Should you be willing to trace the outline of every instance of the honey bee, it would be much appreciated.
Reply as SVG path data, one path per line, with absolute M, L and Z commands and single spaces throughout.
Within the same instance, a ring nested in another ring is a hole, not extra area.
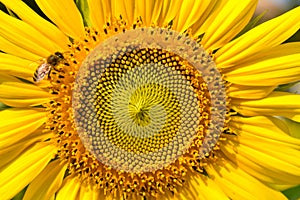
M 64 58 L 63 54 L 59 52 L 55 52 L 55 53 L 51 55 L 46 59 L 41 60 L 41 62 L 37 68 L 33 76 L 33 81 L 36 83 L 40 82 L 42 80 L 47 76 L 48 76 L 52 68 L 59 64 L 59 62 L 63 60 Z

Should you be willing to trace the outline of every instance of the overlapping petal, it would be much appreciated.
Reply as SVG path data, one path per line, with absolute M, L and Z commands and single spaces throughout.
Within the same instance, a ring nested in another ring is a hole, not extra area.
M 226 74 L 226 80 L 233 83 L 242 85 L 255 86 L 275 86 L 288 83 L 293 82 L 300 80 L 300 42 L 296 42 L 292 43 L 289 43 L 278 46 L 262 51 L 257 54 L 245 59 L 237 64 L 224 74 Z
M 278 45 L 285 41 L 297 31 L 299 30 L 300 26 L 300 15 L 298 14 L 300 11 L 300 6 L 278 17 L 268 21 L 252 29 L 246 33 L 234 40 L 223 46 L 216 54 L 216 62 L 219 67 L 224 68 L 231 67 L 237 63 L 241 63 L 244 59 L 257 53 L 261 51 L 261 50 L 265 50 Z
M 263 140 L 267 143 L 272 144 L 275 146 L 280 145 L 284 145 L 288 147 L 300 150 L 300 140 L 289 135 L 290 130 L 288 126 L 280 119 L 273 117 L 262 116 L 250 117 L 244 118 L 246 117 L 233 116 L 229 123 L 231 128 L 238 133 L 243 134 L 242 136 L 248 137 L 252 136 L 252 140 L 256 140 L 259 142 Z
M 172 197 L 168 198 L 172 200 L 182 199 L 186 200 L 195 199 L 221 199 L 219 200 L 225 199 L 223 200 L 228 199 L 228 196 L 222 190 L 211 178 L 201 175 L 191 175 L 189 178 L 187 183 L 188 185 L 181 190 L 180 190 L 178 194 L 173 195 L 169 195 Z
M 13 11 L 19 17 L 25 22 L 33 27 L 44 35 L 48 38 L 51 39 L 52 43 L 57 44 L 62 49 L 66 49 L 69 42 L 68 37 L 61 32 L 57 27 L 48 21 L 39 16 L 38 14 L 31 9 L 22 1 L 1 0 L 2 3 L 7 7 Z
M 17 56 L 21 58 L 27 59 L 29 60 L 36 61 L 41 58 L 39 57 L 41 56 L 34 54 L 36 53 L 29 52 L 31 51 L 23 48 L 24 47 L 19 47 L 19 46 L 10 41 L 9 41 L 5 38 L 0 35 L 0 50 L 6 53 Z
M 97 29 L 98 30 L 103 30 L 106 23 L 107 22 L 109 22 L 112 15 L 111 12 L 111 1 L 107 0 L 87 0 L 88 3 L 90 11 L 90 17 L 93 27 Z
M 161 9 L 163 2 L 164 1 L 146 0 L 137 0 L 136 3 L 136 14 L 137 16 L 141 16 L 143 21 L 144 25 L 148 27 L 151 26 L 152 23 L 155 24 L 159 18 Z M 180 4 L 176 5 L 174 6 L 179 6 Z
M 51 53 L 56 51 L 57 49 L 61 49 L 59 46 L 33 27 L 25 22 L 8 15 L 1 11 L 0 14 L 1 23 L 0 30 L 0 34 L 5 40 L 34 54 L 38 55 L 42 57 L 48 57 Z M 1 50 L 5 51 L 5 47 L 0 46 Z
M 183 0 L 163 0 L 162 6 L 160 11 L 160 15 L 158 21 L 155 22 L 158 26 L 165 27 L 173 20 L 174 20 L 180 9 L 180 6 L 177 5 L 181 5 L 183 2 Z M 178 30 L 177 28 L 176 30 Z
M 233 108 L 240 113 L 245 116 L 256 116 L 260 115 L 275 116 L 283 116 L 291 119 L 296 121 L 300 121 L 300 95 L 285 92 L 281 92 L 275 91 L 265 98 L 256 100 L 242 99 L 232 99 L 231 103 Z
M 55 23 L 59 28 L 62 31 L 69 36 L 75 39 L 79 39 L 80 37 L 84 36 L 85 32 L 83 20 L 80 13 L 75 4 L 74 1 L 70 0 L 66 0 L 62 1 L 58 0 L 45 1 L 41 0 L 36 0 L 36 2 L 41 9 L 47 16 L 47 17 Z
M 206 50 L 213 50 L 219 48 L 227 43 L 237 35 L 247 24 L 250 20 L 254 12 L 256 7 L 257 1 L 249 0 L 245 1 L 235 0 L 229 1 L 224 1 L 224 4 L 220 5 L 216 11 L 208 18 L 200 29 L 196 33 L 197 35 L 203 32 L 205 33 L 202 41 L 203 45 Z
M 0 73 L 6 74 L 19 77 L 31 81 L 34 73 L 35 69 L 30 67 L 30 64 L 33 62 L 28 60 L 20 58 L 21 57 L 10 55 L 11 54 L 0 53 Z
M 260 99 L 265 97 L 269 95 L 276 87 L 277 86 L 248 86 L 235 84 L 231 84 L 227 91 L 228 92 L 228 96 L 233 98 L 248 99 Z
M 264 184 L 259 181 L 245 172 L 232 162 L 228 161 L 219 161 L 215 163 L 209 164 L 205 167 L 206 171 L 210 174 L 210 176 L 215 182 L 215 183 L 219 185 L 227 195 L 231 199 L 245 199 L 251 200 L 255 199 L 268 200 L 273 198 L 276 199 L 287 199 L 284 195 L 278 191 L 273 190 L 268 187 Z
M 36 143 L 44 141 L 48 139 L 52 136 L 53 136 L 51 133 L 47 132 L 48 133 L 43 132 L 43 128 L 41 127 L 27 136 L 21 140 L 17 141 L 14 141 L 13 145 L 8 146 L 4 146 L 0 148 L 0 157 L 1 155 L 0 169 L 5 166 L 9 163 L 14 160 L 19 156 L 31 146 Z
M 28 136 L 31 134 L 41 126 L 46 120 L 46 115 L 44 110 L 36 108 L 28 109 L 21 109 L 11 108 L 0 112 L 0 117 L 1 123 L 0 127 L 1 131 L 0 138 L 0 145 L 1 149 L 4 148 L 8 147 Z
M 29 148 L 29 149 L 25 152 L 10 163 L 4 168 L 1 168 L 0 175 L 0 186 L 1 184 L 0 190 L 1 198 L 6 199 L 11 199 L 35 178 L 46 166 L 50 160 L 53 157 L 56 150 L 50 143 L 39 143 Z
M 35 85 L 30 84 L 19 81 L 12 81 L 8 82 L 4 82 L 0 84 L 0 101 L 6 104 L 7 105 L 15 107 L 25 107 L 41 105 L 44 103 L 48 102 L 52 95 L 48 92 Z
M 30 184 L 27 189 L 23 199 L 25 200 L 40 199 L 50 199 L 57 192 L 61 185 L 64 177 L 65 171 L 67 167 L 65 164 L 60 163 L 60 160 L 55 160 L 47 165 L 44 169 Z
M 76 199 L 77 195 L 79 195 L 80 187 L 80 182 L 77 178 L 73 176 L 68 176 L 70 177 L 65 178 L 60 189 L 57 194 L 56 199 L 57 200 L 75 199 Z
M 289 163 L 286 163 L 286 160 L 282 161 L 280 160 L 284 152 L 280 151 L 280 153 L 278 153 L 278 157 L 272 154 L 268 155 L 269 152 L 265 151 L 261 152 L 261 149 L 255 150 L 251 147 L 246 146 L 242 144 L 238 146 L 236 142 L 231 144 L 225 145 L 222 147 L 222 151 L 229 157 L 235 157 L 231 160 L 237 163 L 238 166 L 264 183 L 272 185 L 273 184 L 287 184 L 285 185 L 291 184 L 294 186 L 299 184 L 299 174 L 295 174 L 296 170 L 299 170 L 299 166 L 295 167 L 296 166 Z M 299 152 L 289 150 L 285 153 L 292 153 L 290 157 L 294 158 Z M 236 152 L 231 150 L 237 145 Z M 265 148 L 269 148 L 270 146 L 266 144 Z M 277 166 L 276 169 L 270 165 Z M 272 151 L 276 151 L 273 148 Z M 297 158 L 296 161 L 300 161 Z M 284 166 L 286 168 L 280 168 Z M 290 173 L 289 170 L 293 170 Z M 256 145 L 261 145 L 260 143 Z
M 208 7 L 209 3 L 208 1 L 201 1 L 191 0 L 189 1 L 184 1 L 175 3 L 171 6 L 174 7 L 174 10 L 177 6 L 176 12 L 176 16 L 173 20 L 173 24 L 175 29 L 180 32 L 182 32 L 186 30 L 188 28 L 202 15 L 204 10 Z M 185 11 L 189 10 L 189 12 L 187 12 Z
M 105 199 L 110 199 L 107 197 L 105 198 L 104 195 L 105 194 L 101 194 L 99 189 L 95 186 L 90 184 L 91 185 L 83 184 L 82 184 L 79 192 L 79 196 L 78 194 L 80 200 L 92 200 Z
M 112 0 L 111 2 L 110 0 L 111 10 L 112 16 L 113 16 L 119 19 L 121 16 L 125 21 L 126 19 L 127 23 L 132 24 L 135 19 L 136 21 L 137 16 L 136 15 L 136 2 L 142 2 L 144 1 L 126 0 Z M 151 2 L 151 1 L 152 0 L 148 1 Z
M 296 185 L 300 183 L 300 157 L 298 156 L 300 152 L 300 140 L 293 138 L 285 133 L 286 129 L 285 130 L 278 126 L 278 119 L 260 116 L 258 117 L 244 118 L 238 117 L 232 118 L 231 127 L 238 136 L 230 135 L 226 135 L 227 141 L 221 144 L 221 149 L 232 162 L 236 163 L 238 167 L 265 183 L 269 184 L 270 186 L 275 185 Z M 255 126 L 254 123 L 259 123 L 259 126 Z

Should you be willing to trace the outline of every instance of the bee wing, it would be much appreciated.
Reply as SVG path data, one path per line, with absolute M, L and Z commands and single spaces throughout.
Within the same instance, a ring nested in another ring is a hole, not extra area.
M 43 59 L 40 59 L 29 64 L 30 67 L 36 69 L 44 63 L 46 63 L 46 59 L 45 58 L 41 58 Z
M 51 69 L 51 65 L 47 63 L 41 63 L 43 64 L 39 65 L 34 74 L 33 79 L 36 83 L 42 80 L 47 76 Z

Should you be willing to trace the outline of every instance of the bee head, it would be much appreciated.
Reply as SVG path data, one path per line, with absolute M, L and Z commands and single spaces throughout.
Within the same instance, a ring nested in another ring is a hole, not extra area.
M 63 58 L 64 60 L 64 58 L 63 54 L 59 52 L 55 52 L 54 54 L 49 56 L 47 59 L 47 63 L 48 63 L 53 66 L 57 65 Z
M 64 58 L 63 54 L 59 52 L 55 52 L 55 54 L 54 55 L 61 59 L 65 59 Z

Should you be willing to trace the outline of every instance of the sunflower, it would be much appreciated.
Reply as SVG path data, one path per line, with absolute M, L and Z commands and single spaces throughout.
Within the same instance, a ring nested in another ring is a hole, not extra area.
M 300 140 L 296 138 L 300 119 L 300 96 L 277 89 L 281 85 L 300 81 L 300 42 L 281 44 L 298 31 L 300 24 L 299 7 L 251 29 L 247 28 L 258 2 L 251 0 L 217 0 L 114 1 L 99 0 L 77 1 L 67 0 L 35 1 L 45 17 L 42 17 L 20 0 L 0 0 L 7 8 L 7 13 L 1 12 L 0 43 L 0 100 L 6 108 L 0 112 L 1 123 L 0 148 L 0 193 L 2 199 L 11 199 L 21 191 L 25 192 L 23 199 L 249 199 L 287 199 L 280 191 L 300 184 Z

